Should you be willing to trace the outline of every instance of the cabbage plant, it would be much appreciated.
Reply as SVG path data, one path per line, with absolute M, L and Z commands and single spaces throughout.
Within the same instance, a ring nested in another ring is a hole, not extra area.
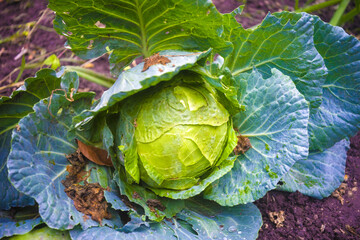
M 1 98 L 0 105 L 1 168 L 0 237 L 24 234 L 40 224 L 46 224 L 49 228 L 69 232 L 71 239 L 255 239 L 262 224 L 260 212 L 252 202 L 262 197 L 270 190 L 295 191 L 320 199 L 328 196 L 340 185 L 344 176 L 348 139 L 360 129 L 360 78 L 360 42 L 340 28 L 332 26 L 309 14 L 284 12 L 267 15 L 261 24 L 253 29 L 244 29 L 234 18 L 241 13 L 241 7 L 228 14 L 220 14 L 210 1 L 128 0 L 119 1 L 51 0 L 49 6 L 56 14 L 54 28 L 58 33 L 67 37 L 67 46 L 80 57 L 90 60 L 108 52 L 113 74 L 118 76 L 117 81 L 96 102 L 92 93 L 78 91 L 78 75 L 63 68 L 59 72 L 49 69 L 43 69 L 10 96 Z M 69 189 L 67 179 L 75 165 L 68 166 L 81 143 L 86 145 L 90 160 L 98 152 L 103 151 L 111 158 L 112 166 L 106 166 L 87 161 L 82 170 L 87 175 Z M 82 189 L 89 185 L 102 194 L 89 199 L 101 199 L 97 203 L 107 213 L 98 218 L 100 209 L 93 210 L 91 204 L 84 207 L 86 196 L 76 194 L 75 187 Z M 11 207 L 24 207 L 38 205 L 36 217 L 18 218 L 8 211 Z M 140 56 L 145 60 L 131 69 L 128 65 Z

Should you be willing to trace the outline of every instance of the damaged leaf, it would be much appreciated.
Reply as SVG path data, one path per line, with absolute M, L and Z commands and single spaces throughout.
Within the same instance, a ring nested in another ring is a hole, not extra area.
M 154 65 L 159 64 L 166 65 L 166 64 L 171 62 L 172 61 L 168 58 L 164 56 L 160 56 L 159 53 L 157 53 L 147 58 L 143 61 L 145 62 L 143 67 L 142 72 L 146 71 L 150 67 Z
M 153 213 L 154 212 L 156 211 L 155 208 L 161 211 L 165 211 L 166 207 L 162 204 L 160 200 L 156 199 L 148 199 L 146 202 L 147 205 Z
M 108 211 L 108 206 L 107 202 L 104 197 L 104 188 L 98 183 L 88 183 L 87 179 L 90 173 L 83 170 L 86 164 L 86 163 L 81 153 L 78 150 L 75 154 L 71 154 L 68 159 L 71 164 L 67 167 L 68 175 L 62 182 L 65 187 L 65 193 L 74 201 L 74 205 L 77 210 L 85 214 L 84 220 L 87 220 L 87 215 L 91 216 L 92 220 L 99 222 L 101 225 L 103 219 L 111 219 L 111 215 Z

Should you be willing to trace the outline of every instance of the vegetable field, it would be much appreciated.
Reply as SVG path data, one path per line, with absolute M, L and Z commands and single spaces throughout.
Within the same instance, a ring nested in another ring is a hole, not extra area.
M 360 194 L 357 187 L 360 177 L 360 82 L 359 1 L 265 1 L 260 3 L 223 0 L 183 0 L 39 1 L 0 1 L 0 56 L 0 238 L 23 239 L 216 239 L 358 239 L 360 235 Z

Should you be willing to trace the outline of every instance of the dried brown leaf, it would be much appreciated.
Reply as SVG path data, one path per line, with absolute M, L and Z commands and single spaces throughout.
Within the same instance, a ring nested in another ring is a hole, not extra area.
M 159 64 L 166 65 L 166 64 L 171 62 L 172 61 L 168 58 L 164 56 L 160 56 L 159 53 L 156 53 L 148 58 L 144 59 L 144 66 L 142 72 L 146 71 L 148 68 L 154 65 Z
M 79 149 L 83 155 L 91 161 L 97 164 L 102 165 L 109 166 L 113 166 L 111 159 L 107 152 L 105 150 L 95 147 L 85 144 L 82 142 L 78 140 L 77 141 Z

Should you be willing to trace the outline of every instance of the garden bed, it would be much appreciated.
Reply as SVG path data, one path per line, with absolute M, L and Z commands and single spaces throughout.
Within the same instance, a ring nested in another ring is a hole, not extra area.
M 290 193 L 275 191 L 268 192 L 264 197 L 255 202 L 261 212 L 263 219 L 263 225 L 260 231 L 259 239 L 360 239 L 360 193 L 358 189 L 360 178 L 360 132 L 351 139 L 350 149 L 348 153 L 345 180 L 339 189 L 331 196 L 322 200 L 317 200 L 298 193 Z M 0 45 L 0 79 L 6 79 L 0 83 L 0 87 L 13 83 L 17 76 L 18 72 L 10 73 L 21 65 L 22 55 L 28 63 L 38 57 L 53 51 L 57 54 L 71 58 L 72 52 L 61 49 L 65 41 L 65 37 L 60 37 L 52 28 L 53 15 L 50 10 L 44 14 L 47 2 L 42 0 L 35 1 L 0 1 L 1 16 L 0 23 L 0 35 L 2 38 L 14 35 L 20 29 L 15 25 L 23 25 L 27 32 L 24 36 L 20 36 Z M 264 17 L 268 11 L 272 12 L 287 8 L 291 11 L 293 2 L 289 0 L 284 1 L 278 0 L 276 1 L 248 1 L 243 16 L 238 19 L 246 27 L 250 27 L 259 23 Z M 240 4 L 237 0 L 216 0 L 215 4 L 221 12 L 230 12 Z M 81 91 L 95 91 L 98 99 L 106 88 L 81 79 L 80 87 Z M 0 95 L 8 95 L 21 84 L 24 78 L 33 76 L 37 69 L 26 69 L 19 80 L 20 84 L 0 91 Z M 106 57 L 100 57 L 94 64 L 93 70 L 107 74 L 109 73 L 109 66 Z M 358 36 L 360 20 L 346 26 L 345 29 Z M 34 32 L 30 31 L 34 25 L 27 28 L 26 24 L 30 22 L 39 25 Z M 324 20 L 328 20 L 331 13 L 327 12 L 320 13 Z M 43 13 L 43 19 L 38 20 Z

